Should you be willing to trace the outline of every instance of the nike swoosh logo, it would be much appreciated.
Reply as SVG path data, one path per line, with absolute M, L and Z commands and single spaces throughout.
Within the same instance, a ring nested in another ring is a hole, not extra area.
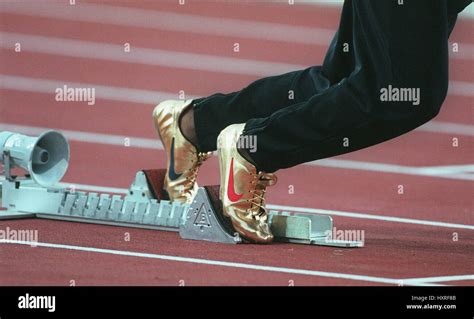
M 180 174 L 176 173 L 174 166 L 175 164 L 175 158 L 174 154 L 175 144 L 175 140 L 173 137 L 171 147 L 170 162 L 169 166 L 168 175 L 170 180 L 173 181 L 181 177 L 182 173 Z
M 239 200 L 243 197 L 243 194 L 238 194 L 235 192 L 234 185 L 234 174 L 233 170 L 234 158 L 232 158 L 231 161 L 229 172 L 229 177 L 228 181 L 227 194 L 228 197 L 231 202 L 235 202 Z

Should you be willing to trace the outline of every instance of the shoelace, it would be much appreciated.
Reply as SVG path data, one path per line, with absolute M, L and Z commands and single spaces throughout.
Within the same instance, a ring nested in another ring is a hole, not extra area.
M 252 193 L 252 199 L 249 200 L 252 206 L 251 205 L 252 214 L 258 219 L 266 217 L 265 200 L 266 187 L 274 185 L 277 181 L 277 178 L 275 174 L 269 173 L 260 172 L 260 173 L 254 175 L 255 179 L 253 183 L 255 183 L 255 188 L 249 191 Z
M 212 153 L 193 152 L 196 156 L 196 160 L 195 160 L 193 165 L 189 170 L 191 174 L 190 175 L 187 179 L 188 181 L 188 186 L 192 186 L 195 182 L 196 181 L 198 172 L 200 167 L 203 163 L 210 155 Z M 188 187 L 188 191 L 191 191 L 192 187 Z

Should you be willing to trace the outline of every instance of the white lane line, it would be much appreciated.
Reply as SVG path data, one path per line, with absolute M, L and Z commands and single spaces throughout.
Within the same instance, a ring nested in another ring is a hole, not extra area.
M 458 281 L 465 281 L 474 280 L 474 275 L 454 275 L 452 276 L 448 276 L 428 277 L 414 278 L 406 279 L 402 280 L 406 283 L 418 282 L 423 283 L 437 283 L 441 282 Z
M 122 87 L 115 87 L 89 83 L 83 83 L 64 80 L 56 80 L 38 79 L 26 77 L 0 74 L 0 88 L 10 90 L 26 92 L 44 93 L 49 94 L 54 97 L 56 88 L 61 88 L 65 85 L 76 88 L 95 88 L 96 94 L 96 98 L 100 99 L 123 102 L 139 103 L 155 105 L 162 101 L 169 99 L 178 99 L 178 93 L 174 94 L 148 90 L 134 89 Z
M 333 168 L 341 168 L 358 170 L 375 172 L 401 174 L 417 176 L 421 176 L 442 178 L 460 180 L 474 181 L 474 176 L 470 172 L 474 165 L 460 165 L 463 167 L 469 167 L 468 171 L 460 172 L 455 172 L 444 169 L 443 166 L 429 167 L 415 167 L 392 164 L 378 163 L 336 159 L 323 159 L 321 160 L 305 163 L 305 165 L 309 165 Z
M 311 214 L 319 214 L 336 216 L 350 218 L 374 220 L 388 222 L 392 222 L 410 224 L 437 227 L 474 230 L 474 225 L 461 224 L 417 219 L 396 217 L 382 215 L 368 214 L 353 212 L 348 212 L 332 210 L 310 208 L 308 207 L 300 207 L 287 205 L 267 204 L 267 208 L 270 210 L 286 211 L 291 212 L 299 212 Z M 73 189 L 93 192 L 97 192 L 117 194 L 128 194 L 128 189 L 112 187 L 63 182 L 58 184 L 61 187 L 70 188 L 75 187 Z
M 341 279 L 398 285 L 404 280 L 379 277 L 330 272 L 282 267 L 268 266 L 255 264 L 231 262 L 224 261 L 166 255 L 117 250 L 89 247 L 48 243 L 20 241 L 10 241 L 1 239 L 0 244 L 34 245 L 41 247 L 98 253 L 114 255 L 164 260 L 178 262 L 216 266 L 243 269 L 291 274 Z M 422 286 L 433 285 L 428 283 L 414 282 L 413 285 Z
M 287 205 L 267 204 L 266 207 L 271 210 L 285 211 L 290 212 L 299 212 L 311 214 L 319 214 L 337 216 L 350 218 L 376 220 L 387 222 L 392 222 L 437 227 L 463 229 L 474 230 L 474 225 L 461 224 L 417 219 L 396 217 L 382 215 L 368 214 L 353 212 L 348 212 L 332 210 L 310 208 L 308 207 L 300 207 Z M 58 185 L 62 187 L 74 187 L 74 189 L 88 191 L 109 193 L 118 194 L 128 194 L 128 189 L 120 188 L 93 185 L 63 182 Z
M 16 33 L 0 32 L 0 46 L 4 48 L 14 48 L 16 42 L 22 43 L 22 52 L 33 52 L 64 56 L 79 58 L 85 58 L 128 63 L 196 70 L 229 73 L 234 74 L 258 76 L 258 77 L 284 73 L 296 70 L 308 68 L 308 66 L 234 58 L 211 55 L 190 53 L 157 49 L 153 49 L 134 47 L 132 53 L 125 53 L 123 50 L 123 45 L 101 43 L 40 36 L 35 36 Z
M 467 6 L 460 14 L 459 16 L 463 18 L 474 19 L 474 5 L 470 4 L 472 5 Z
M 95 59 L 127 63 L 177 68 L 204 71 L 208 71 L 261 77 L 279 74 L 308 68 L 308 65 L 303 65 L 273 62 L 258 60 L 236 58 L 165 50 L 134 47 L 132 53 L 124 53 L 122 45 L 49 37 L 6 32 L 0 32 L 0 47 L 12 50 L 17 42 L 22 43 L 22 51 L 81 58 Z M 448 94 L 460 96 L 474 96 L 474 83 L 451 80 Z
M 55 2 L 53 5 L 29 3 L 27 5 L 15 3 L 1 3 L 0 12 L 22 14 L 63 20 L 107 24 L 118 26 L 127 26 L 181 32 L 189 32 L 206 35 L 212 35 L 276 41 L 324 46 L 328 46 L 337 30 L 317 27 L 294 26 L 285 24 L 244 20 L 238 19 L 210 17 L 170 12 L 94 4 L 81 3 L 80 5 L 71 6 L 66 3 L 59 4 Z M 458 43 L 459 51 L 450 55 L 455 59 L 474 59 L 474 46 L 466 43 Z M 318 5 L 327 5 L 329 1 L 323 1 Z
M 33 92 L 49 94 L 53 95 L 56 89 L 66 84 L 70 87 L 91 88 L 96 88 L 96 96 L 100 99 L 127 102 L 149 104 L 154 105 L 161 101 L 168 99 L 178 99 L 178 94 L 146 90 L 132 89 L 121 87 L 114 87 L 90 83 L 84 83 L 60 80 L 51 80 L 0 74 L 0 88 L 9 90 Z M 474 125 L 432 121 L 419 127 L 417 130 L 434 133 L 455 134 L 469 136 L 474 136 Z M 185 98 L 190 99 L 199 97 L 190 95 Z M 474 85 L 472 89 L 474 93 Z
M 81 142 L 102 144 L 120 146 L 125 146 L 125 140 L 127 137 L 131 148 L 140 148 L 164 150 L 161 142 L 158 138 L 154 139 L 134 137 L 123 135 L 124 136 L 117 135 L 103 134 L 91 132 L 87 132 L 67 130 L 60 130 L 69 140 Z M 4 123 L 0 123 L 0 128 L 1 130 L 17 132 L 30 135 L 37 135 L 47 130 L 51 130 L 53 128 L 37 127 L 27 126 Z
M 469 82 L 455 81 L 450 81 L 449 83 L 448 94 L 454 96 L 469 97 L 473 97 L 474 95 L 474 83 Z M 474 105 L 472 100 L 468 101 L 468 106 L 473 107 Z
M 426 171 L 428 171 L 432 170 L 440 173 L 440 174 L 444 173 L 448 174 L 455 173 L 474 173 L 474 165 L 447 165 L 445 166 L 437 166 L 425 167 Z
M 344 0 L 298 0 L 298 2 L 303 2 L 301 3 L 320 5 L 337 7 L 341 7 L 344 2 Z M 468 5 L 459 15 L 459 17 L 466 19 L 474 19 L 474 5 Z M 276 0 L 279 2 L 286 2 L 286 0 Z
M 166 92 L 162 92 L 149 90 L 134 89 L 123 87 L 117 87 L 109 86 L 93 83 L 84 83 L 65 80 L 52 80 L 12 75 L 0 74 L 0 88 L 5 89 L 18 91 L 44 93 L 54 95 L 56 89 L 64 86 L 84 88 L 96 88 L 96 97 L 100 99 L 153 105 L 167 99 L 179 99 L 178 93 L 174 94 Z M 471 125 L 431 121 L 417 129 L 435 133 L 456 134 L 474 136 L 474 127 Z M 450 86 L 455 87 L 459 85 L 463 88 L 457 91 L 461 95 L 472 89 L 468 94 L 474 96 L 474 85 L 471 87 L 460 82 L 452 82 Z M 198 98 L 200 96 L 187 95 L 186 99 Z
M 462 60 L 474 60 L 474 45 L 465 43 L 456 43 L 458 47 L 458 51 L 457 52 L 453 52 L 453 50 L 449 50 L 449 58 L 457 60 L 457 59 Z M 453 47 L 454 42 L 449 42 L 450 48 Z
M 4 12 L 51 18 L 69 21 L 76 21 L 115 25 L 182 32 L 189 32 L 198 34 L 224 36 L 235 38 L 244 38 L 287 42 L 328 46 L 336 30 L 312 27 L 294 26 L 284 24 L 243 20 L 226 18 L 210 17 L 179 13 L 131 8 L 115 6 L 81 3 L 72 7 L 65 2 L 48 5 L 44 3 L 35 3 L 29 2 L 28 4 L 8 3 L 3 2 L 0 7 L 0 11 Z
M 440 178 L 471 181 L 474 180 L 474 175 L 471 173 L 474 168 L 472 164 L 455 166 L 451 165 L 446 168 L 444 166 L 424 167 L 415 167 L 392 164 L 336 159 L 325 159 L 306 163 L 302 165 L 308 165 L 333 168 L 358 170 L 375 172 L 399 174 Z M 157 139 L 153 139 L 105 134 L 66 130 L 61 130 L 69 140 L 83 142 L 120 146 L 124 146 L 127 138 L 128 146 L 134 148 L 153 149 L 164 150 L 161 142 Z M 0 122 L 0 129 L 10 131 L 18 132 L 31 135 L 37 135 L 52 128 L 26 126 L 13 124 L 3 123 Z
M 474 136 L 474 125 L 445 122 L 434 121 L 430 121 L 417 129 L 422 131 L 435 133 L 452 134 L 456 135 L 456 134 L 468 136 Z M 474 86 L 473 89 L 474 91 Z
M 419 225 L 436 227 L 451 228 L 474 230 L 474 225 L 461 224 L 417 219 L 396 217 L 382 215 L 368 214 L 353 212 L 348 212 L 332 210 L 310 208 L 308 207 L 300 207 L 287 205 L 267 204 L 267 208 L 272 210 L 307 213 L 310 214 L 319 214 L 337 216 L 349 218 L 363 219 L 376 220 L 380 221 L 402 223 Z M 128 194 L 128 190 L 124 188 L 120 188 L 83 184 L 63 182 L 59 184 L 59 186 L 68 188 L 73 187 L 78 190 L 119 194 Z
M 332 210 L 318 209 L 303 207 L 299 207 L 283 205 L 268 204 L 266 208 L 282 211 L 298 212 L 329 215 L 352 218 L 364 219 L 377 220 L 381 221 L 403 223 L 436 227 L 453 228 L 474 230 L 474 225 L 459 224 L 455 223 L 451 223 L 417 219 L 407 218 L 395 217 L 380 215 L 368 214 L 349 212 L 338 211 Z M 414 212 L 413 215 L 417 215 Z

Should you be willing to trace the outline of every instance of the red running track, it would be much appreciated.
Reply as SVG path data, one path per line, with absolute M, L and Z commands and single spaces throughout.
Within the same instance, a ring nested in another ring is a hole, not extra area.
M 288 244 L 234 246 L 181 240 L 176 233 L 42 220 L 2 221 L 0 228 L 38 230 L 40 247 L 9 244 L 0 244 L 0 285 L 70 285 L 72 280 L 77 285 L 384 285 L 431 283 L 429 277 L 460 276 L 433 280 L 438 284 L 473 285 L 472 273 L 474 236 L 473 225 L 472 181 L 383 171 L 357 169 L 305 165 L 278 172 L 279 183 L 269 190 L 268 201 L 272 204 L 333 210 L 337 229 L 364 230 L 366 248 L 349 250 Z M 75 82 L 176 94 L 180 89 L 193 96 L 236 90 L 256 79 L 256 75 L 132 63 L 29 51 L 26 42 L 20 55 L 5 47 L 0 50 L 1 76 L 19 76 L 37 81 L 38 87 L 0 90 L 0 124 L 21 125 L 25 130 L 43 127 L 132 138 L 130 147 L 106 144 L 100 135 L 94 143 L 71 137 L 72 160 L 65 182 L 75 184 L 127 188 L 137 170 L 153 167 L 164 167 L 164 153 L 160 149 L 136 147 L 135 138 L 156 139 L 150 119 L 153 103 L 99 98 L 94 106 L 56 102 L 52 91 L 37 92 L 42 80 L 52 80 L 58 83 Z M 71 21 L 25 14 L 1 13 L 1 32 L 112 44 L 133 43 L 132 47 L 158 49 L 260 61 L 306 65 L 319 63 L 324 56 L 325 45 L 294 43 L 290 41 L 257 39 L 244 36 L 217 35 L 91 22 Z M 359 163 L 396 165 L 410 168 L 455 165 L 472 165 L 472 94 L 450 94 L 436 122 L 461 124 L 470 131 L 456 129 L 450 133 L 419 130 L 375 147 L 335 158 Z M 339 9 L 300 5 L 289 8 L 283 5 L 267 4 L 195 4 L 179 7 L 172 3 L 152 2 L 119 3 L 123 7 L 188 14 L 199 17 L 217 17 L 248 22 L 265 22 L 332 30 L 336 29 Z M 451 80 L 473 85 L 473 57 L 451 58 Z M 471 46 L 472 20 L 460 20 L 450 40 Z M 200 185 L 218 183 L 218 167 L 215 157 L 205 165 L 199 178 Z M 238 41 L 244 49 L 237 55 L 229 49 Z M 429 222 L 456 224 L 449 226 L 433 225 Z M 398 194 L 398 185 L 404 185 L 404 194 Z M 459 140 L 458 148 L 452 145 L 453 137 Z M 388 220 L 392 217 L 404 218 L 403 222 Z M 289 185 L 294 186 L 295 194 L 288 193 Z M 100 10 L 112 8 L 110 2 Z M 345 218 L 342 213 L 353 213 Z

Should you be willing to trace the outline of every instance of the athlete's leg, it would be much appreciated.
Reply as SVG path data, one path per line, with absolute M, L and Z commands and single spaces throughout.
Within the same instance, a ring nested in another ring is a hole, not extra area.
M 328 79 L 320 67 L 314 67 L 281 75 L 266 78 L 256 81 L 241 91 L 228 94 L 219 94 L 193 101 L 166 101 L 159 104 L 155 109 L 153 115 L 155 125 L 167 155 L 167 172 L 164 187 L 172 200 L 190 202 L 193 197 L 197 188 L 195 181 L 200 164 L 208 157 L 205 153 L 216 149 L 217 136 L 227 126 L 234 123 L 242 123 L 252 118 L 264 118 L 281 109 L 307 100 L 312 96 L 326 89 L 340 80 L 336 75 L 343 74 L 348 75 L 351 71 L 351 63 L 342 63 L 342 59 L 351 60 L 347 54 L 337 61 L 340 66 L 334 75 L 330 74 Z M 350 12 L 345 10 L 341 19 L 341 30 L 350 34 L 351 22 Z M 332 60 L 339 53 L 329 51 L 327 61 Z M 337 42 L 337 35 L 333 42 Z
M 300 103 L 308 99 L 315 94 L 325 89 L 331 85 L 323 76 L 316 76 L 316 74 L 320 74 L 319 67 L 313 67 L 304 70 L 296 71 L 281 75 L 259 79 L 240 91 L 227 94 L 218 93 L 205 98 L 194 100 L 194 109 L 192 109 L 196 131 L 197 142 L 201 151 L 212 151 L 216 150 L 216 142 L 218 134 L 226 127 L 231 124 L 238 123 L 243 123 L 252 118 L 264 118 L 281 109 L 294 104 Z M 317 77 L 320 79 L 319 83 L 315 84 L 312 77 Z
M 426 41 L 425 36 L 432 37 L 438 36 L 437 40 L 443 41 L 445 30 L 446 17 L 448 14 L 447 29 L 448 35 L 454 26 L 456 10 L 462 9 L 449 7 L 445 0 L 438 1 L 436 10 L 430 10 L 428 2 L 398 5 L 395 1 L 386 1 L 370 2 L 364 7 L 359 8 L 357 3 L 347 0 L 344 5 L 338 30 L 332 42 L 322 66 L 318 66 L 277 76 L 260 79 L 242 90 L 228 94 L 217 94 L 194 101 L 195 107 L 189 108 L 191 115 L 183 115 L 183 131 L 203 152 L 216 150 L 216 139 L 221 130 L 231 124 L 244 123 L 253 118 L 259 120 L 250 122 L 247 128 L 253 128 L 262 124 L 264 118 L 289 106 L 304 103 L 357 71 L 356 68 L 367 67 L 366 63 L 371 64 L 371 71 L 364 70 L 364 77 L 370 77 L 357 84 L 359 90 L 373 90 L 380 82 L 381 77 L 390 77 L 393 66 L 399 65 L 402 69 L 416 67 L 417 61 L 403 66 L 405 59 L 415 61 L 423 55 L 430 55 L 429 49 L 422 49 Z M 396 59 L 392 64 L 387 56 L 389 48 L 380 43 L 389 41 L 385 38 L 392 35 L 396 33 L 395 39 L 390 40 L 390 45 L 415 45 L 419 49 L 418 56 L 397 57 L 395 53 L 390 54 Z M 407 20 L 411 19 L 411 26 L 417 28 L 425 22 L 432 23 L 419 30 L 415 30 L 420 38 L 420 43 L 408 39 L 407 43 L 403 43 L 405 35 L 409 38 L 411 34 L 410 27 L 404 25 L 405 15 Z M 441 15 L 438 25 L 442 29 L 436 31 L 436 35 L 432 34 L 432 25 L 436 20 L 423 18 L 417 23 L 417 15 L 420 10 L 427 11 L 421 15 L 434 14 Z M 399 12 L 388 12 L 391 6 L 398 6 Z M 364 87 L 366 81 L 373 81 L 372 88 Z M 436 68 L 444 69 L 446 61 L 442 61 Z M 363 17 L 364 14 L 378 14 L 378 16 Z M 445 71 L 436 76 L 447 76 Z M 345 152 L 353 150 L 347 148 L 339 151 Z M 320 111 L 321 115 L 325 115 L 325 111 Z M 376 56 L 381 52 L 383 57 Z M 330 156 L 332 152 L 322 156 Z
M 397 1 L 378 1 L 346 1 L 344 9 L 352 13 L 353 32 L 349 35 L 339 35 L 340 41 L 347 43 L 354 52 L 353 72 L 337 84 L 303 102 L 279 110 L 268 117 L 251 119 L 246 122 L 244 135 L 257 135 L 257 153 L 248 153 L 259 170 L 268 172 L 310 161 L 349 152 L 373 145 L 400 135 L 414 129 L 437 115 L 446 95 L 448 83 L 448 63 L 447 40 L 453 24 L 453 18 L 448 14 L 446 0 L 434 1 L 426 0 L 406 1 L 400 6 Z M 393 101 L 396 97 L 385 99 L 381 90 L 391 88 L 410 89 L 413 94 L 411 101 Z M 326 65 L 337 68 L 335 64 Z M 417 91 L 420 96 L 415 100 Z
M 236 124 L 226 127 L 219 135 L 218 139 L 221 182 L 220 194 L 224 212 L 231 220 L 236 230 L 247 239 L 261 243 L 272 242 L 273 236 L 267 222 L 264 197 L 266 188 L 276 181 L 273 171 L 312 160 L 344 153 L 372 145 L 397 136 L 422 124 L 436 115 L 446 95 L 447 87 L 447 41 L 450 25 L 445 0 L 437 1 L 427 0 L 407 1 L 398 6 L 398 1 L 363 0 L 345 2 L 343 15 L 353 28 L 340 29 L 322 69 L 332 79 L 342 78 L 339 82 L 316 94 L 308 100 L 282 108 L 267 117 L 250 119 L 244 124 Z M 238 151 L 237 143 L 243 135 L 256 135 L 258 145 L 256 153 Z M 398 89 L 410 90 L 411 97 L 405 101 L 390 101 L 389 97 L 385 98 L 380 94 L 391 86 Z M 337 51 L 345 48 L 353 51 L 347 58 Z M 344 77 L 347 67 L 353 71 Z
M 289 106 L 308 101 L 311 97 L 324 91 L 345 77 L 349 76 L 353 69 L 352 63 L 354 56 L 353 51 L 345 52 L 339 49 L 343 44 L 341 35 L 349 36 L 352 32 L 352 9 L 345 3 L 345 8 L 342 12 L 339 28 L 326 55 L 324 66 L 315 66 L 281 75 L 269 77 L 257 80 L 242 90 L 228 94 L 219 93 L 205 98 L 194 100 L 193 114 L 195 127 L 195 133 L 187 132 L 195 137 L 201 151 L 211 151 L 216 150 L 217 137 L 224 128 L 234 123 L 244 123 L 253 118 L 265 118 L 276 112 Z

